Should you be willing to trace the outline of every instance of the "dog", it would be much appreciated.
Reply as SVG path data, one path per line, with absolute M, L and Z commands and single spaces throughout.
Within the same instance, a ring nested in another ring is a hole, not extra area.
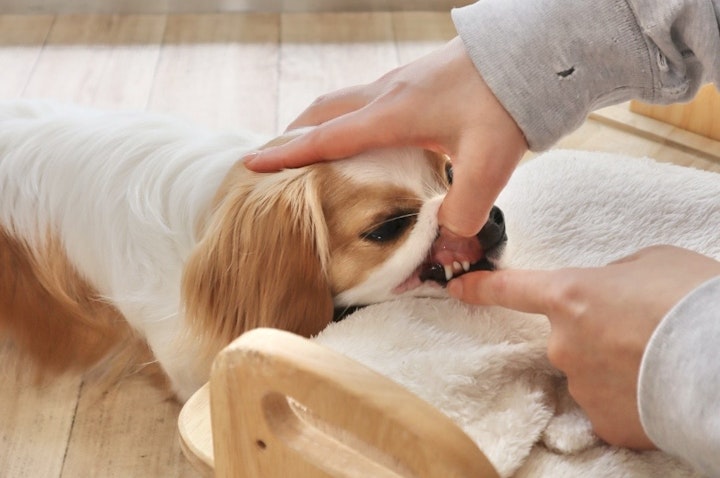
M 249 132 L 213 132 L 175 118 L 143 112 L 109 112 L 33 100 L 15 100 L 0 102 L 0 328 L 45 371 L 85 370 L 118 355 L 123 343 L 138 337 L 144 341 L 168 379 L 173 393 L 182 402 L 208 379 L 212 359 L 219 350 L 247 330 L 260 326 L 280 328 L 311 337 L 331 322 L 334 308 L 375 303 L 408 296 L 443 297 L 443 286 L 451 277 L 475 269 L 492 269 L 506 239 L 502 212 L 494 208 L 491 218 L 476 239 L 449 239 L 439 233 L 437 211 L 453 177 L 449 158 L 426 150 L 408 148 L 375 150 L 345 160 L 267 174 L 249 172 L 238 158 L 253 150 L 291 140 L 299 131 L 271 141 Z

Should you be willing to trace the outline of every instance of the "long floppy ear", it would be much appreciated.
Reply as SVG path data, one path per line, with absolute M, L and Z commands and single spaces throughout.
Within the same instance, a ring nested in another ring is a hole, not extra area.
M 314 186 L 311 170 L 293 170 L 264 175 L 247 172 L 242 164 L 237 164 L 220 191 L 221 197 L 200 241 L 191 255 L 184 271 L 183 292 L 186 316 L 192 332 L 203 340 L 204 350 L 212 356 L 243 332 L 256 327 L 274 327 L 309 336 L 322 330 L 332 319 L 333 303 L 326 273 L 327 235 L 319 197 Z

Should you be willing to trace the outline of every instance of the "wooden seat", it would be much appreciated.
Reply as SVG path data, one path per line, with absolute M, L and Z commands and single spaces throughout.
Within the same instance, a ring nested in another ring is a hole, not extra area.
M 199 390 L 184 406 L 179 417 L 179 430 L 183 450 L 187 458 L 203 473 L 220 477 L 460 477 L 498 477 L 496 471 L 475 443 L 444 414 L 391 380 L 340 354 L 291 333 L 269 329 L 256 329 L 241 336 L 219 354 L 214 363 L 210 383 Z

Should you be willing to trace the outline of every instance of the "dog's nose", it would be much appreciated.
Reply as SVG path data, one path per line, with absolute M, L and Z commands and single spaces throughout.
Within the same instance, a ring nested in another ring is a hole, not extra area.
M 507 240 L 504 217 L 503 213 L 497 206 L 493 206 L 489 216 L 488 220 L 481 230 L 477 235 L 477 237 L 484 251 L 486 251 Z

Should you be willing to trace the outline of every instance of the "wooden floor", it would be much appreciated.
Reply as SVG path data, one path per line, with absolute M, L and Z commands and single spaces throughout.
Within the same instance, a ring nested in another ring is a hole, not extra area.
M 246 128 L 265 133 L 277 133 L 317 95 L 343 86 L 370 81 L 394 67 L 413 59 L 455 35 L 447 13 L 335 13 L 331 14 L 287 14 L 10 16 L 0 15 L 0 98 L 25 97 L 49 97 L 108 108 L 129 107 L 171 112 L 218 128 Z M 0 477 L 186 477 L 197 476 L 181 455 L 176 432 L 177 405 L 139 377 L 129 377 L 102 395 L 93 383 L 66 377 L 37 388 L 16 358 L 9 343 L 0 340 Z M 709 158 L 720 152 L 719 144 L 695 139 L 693 148 L 671 140 L 663 133 L 652 140 L 636 135 L 632 129 L 607 125 L 634 122 L 619 106 L 594 116 L 577 132 L 562 141 L 560 147 L 623 152 L 710 169 L 719 169 Z

